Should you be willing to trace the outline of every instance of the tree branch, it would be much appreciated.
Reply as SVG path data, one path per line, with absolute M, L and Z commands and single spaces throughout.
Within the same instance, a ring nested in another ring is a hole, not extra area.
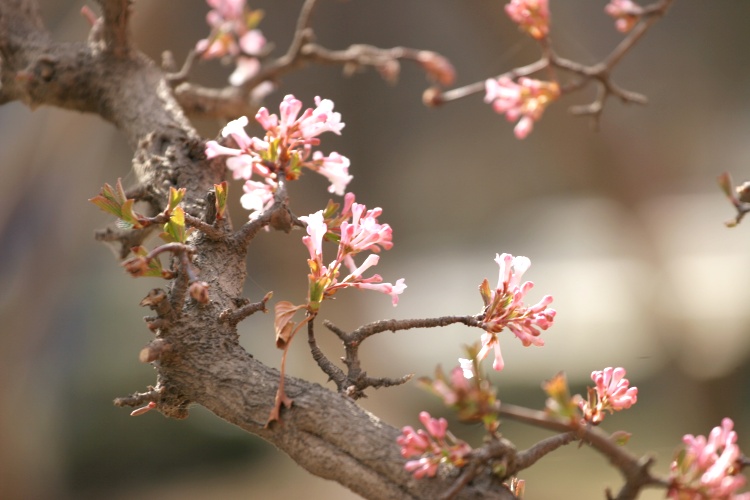
M 279 210 L 271 210 L 230 238 L 211 239 L 194 232 L 188 239 L 194 264 L 210 287 L 210 302 L 204 305 L 184 299 L 185 278 L 172 281 L 165 300 L 177 310 L 156 307 L 156 339 L 142 359 L 151 361 L 157 371 L 157 385 L 147 392 L 116 400 L 116 405 L 156 404 L 154 409 L 171 418 L 187 418 L 190 403 L 199 403 L 223 419 L 276 445 L 311 473 L 338 482 L 365 497 L 375 499 L 411 498 L 435 499 L 452 483 L 451 478 L 417 480 L 403 468 L 404 460 L 395 441 L 400 431 L 357 406 L 351 399 L 314 384 L 288 376 L 285 389 L 296 401 L 292 408 L 283 412 L 283 422 L 266 429 L 265 424 L 278 386 L 279 372 L 260 363 L 239 345 L 235 319 L 220 321 L 222 311 L 231 310 L 241 294 L 246 273 L 246 245 L 263 225 L 292 226 L 294 219 L 277 218 Z M 139 185 L 147 191 L 156 214 L 164 208 L 170 186 L 187 188 L 183 202 L 187 211 L 200 219 L 205 210 L 204 194 L 226 177 L 223 161 L 206 161 L 200 138 L 185 117 L 161 69 L 134 49 L 127 50 L 127 15 L 124 1 L 103 2 L 105 17 L 104 43 L 113 49 L 102 51 L 99 40 L 77 43 L 53 43 L 43 29 L 34 3 L 26 0 L 0 1 L 0 52 L 3 60 L 1 101 L 22 100 L 30 106 L 48 105 L 97 114 L 119 127 L 135 150 L 133 166 Z M 462 490 L 458 498 L 512 498 L 507 491 L 488 489 L 480 476 Z

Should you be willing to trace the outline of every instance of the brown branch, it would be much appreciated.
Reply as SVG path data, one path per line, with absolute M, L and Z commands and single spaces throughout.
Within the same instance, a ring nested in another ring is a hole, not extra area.
M 197 229 L 203 233 L 211 240 L 219 240 L 227 237 L 227 233 L 223 231 L 223 230 L 212 225 L 195 216 L 185 213 L 185 220 L 188 225 Z
M 642 9 L 642 15 L 636 25 L 610 53 L 600 62 L 593 65 L 584 65 L 557 55 L 552 48 L 549 38 L 538 40 L 543 56 L 534 63 L 508 71 L 494 78 L 506 77 L 512 79 L 530 75 L 545 69 L 559 69 L 571 74 L 576 78 L 572 82 L 561 85 L 561 95 L 570 94 L 583 88 L 593 81 L 597 84 L 598 92 L 594 101 L 586 105 L 573 106 L 569 109 L 573 114 L 591 116 L 593 125 L 597 127 L 607 99 L 611 94 L 626 103 L 647 104 L 646 97 L 638 93 L 623 89 L 613 82 L 611 72 L 623 58 L 658 20 L 666 14 L 674 0 L 660 0 Z M 442 92 L 431 88 L 423 99 L 426 105 L 435 106 L 484 92 L 484 82 L 482 81 Z M 553 79 L 557 80 L 553 73 Z
M 453 324 L 459 323 L 478 328 L 482 322 L 474 316 L 447 316 L 436 318 L 400 320 L 382 320 L 358 328 L 352 332 L 348 333 L 338 328 L 331 322 L 326 320 L 323 324 L 340 338 L 344 345 L 345 355 L 342 359 L 347 367 L 347 372 L 344 376 L 342 371 L 330 362 L 314 344 L 314 336 L 310 344 L 314 357 L 323 371 L 336 383 L 338 391 L 354 399 L 365 397 L 365 389 L 370 388 L 377 388 L 394 386 L 404 384 L 413 378 L 413 374 L 408 374 L 398 378 L 376 377 L 369 377 L 366 372 L 362 369 L 359 357 L 359 350 L 363 341 L 373 335 L 387 331 L 393 332 L 415 328 L 428 328 L 443 327 Z
M 228 309 L 222 311 L 218 318 L 219 322 L 225 322 L 230 325 L 235 326 L 243 320 L 258 311 L 267 312 L 266 305 L 268 300 L 273 296 L 273 292 L 268 292 L 261 301 L 254 303 L 250 303 L 242 299 L 244 303 L 236 309 L 232 310 Z
M 115 227 L 108 227 L 102 230 L 95 231 L 95 240 L 107 243 L 117 243 L 111 247 L 119 259 L 124 259 L 131 253 L 131 248 L 142 245 L 145 240 L 154 230 L 155 226 L 141 229 L 122 229 Z
M 192 117 L 206 117 L 226 119 L 234 119 L 240 116 L 254 116 L 261 105 L 263 95 L 255 95 L 263 83 L 279 81 L 283 76 L 309 64 L 341 65 L 347 75 L 366 67 L 374 67 L 388 82 L 396 82 L 400 69 L 400 60 L 408 61 L 418 64 L 431 79 L 445 85 L 453 84 L 454 71 L 448 60 L 434 52 L 404 47 L 382 48 L 361 44 L 355 44 L 343 50 L 331 50 L 313 42 L 315 35 L 312 26 L 312 15 L 317 5 L 317 0 L 306 0 L 299 13 L 293 38 L 285 53 L 276 59 L 265 62 L 259 72 L 239 87 L 208 88 L 189 82 L 180 83 L 175 90 L 175 96 L 187 114 Z M 184 66 L 182 71 L 172 79 L 176 82 L 182 81 L 187 71 Z
M 562 446 L 578 440 L 579 436 L 577 432 L 572 431 L 549 437 L 537 443 L 530 448 L 526 450 L 519 452 L 516 459 L 515 470 L 510 473 L 513 475 L 520 471 L 528 468 L 535 464 L 541 458 Z
M 336 366 L 326 357 L 317 344 L 314 334 L 314 329 L 313 320 L 308 323 L 308 342 L 313 358 L 324 373 L 326 373 L 329 377 L 339 388 L 343 387 L 346 383 L 347 376 L 341 369 Z
M 128 28 L 130 0 L 98 0 L 102 8 L 103 14 L 103 19 L 102 36 L 105 46 L 105 50 L 110 51 L 115 58 L 124 58 L 130 53 L 130 42 L 128 32 Z
M 644 487 L 668 487 L 668 482 L 651 474 L 650 469 L 653 464 L 653 457 L 647 457 L 637 458 L 622 446 L 618 445 L 611 437 L 599 428 L 589 426 L 583 427 L 578 424 L 551 418 L 543 412 L 503 403 L 500 408 L 500 414 L 518 421 L 557 432 L 567 433 L 572 432 L 577 433 L 580 440 L 608 458 L 611 464 L 618 469 L 625 479 L 625 483 L 616 497 L 619 500 L 635 499 Z
M 129 396 L 116 398 L 113 402 L 115 406 L 122 407 L 131 407 L 140 406 L 145 403 L 154 402 L 159 402 L 160 398 L 160 392 L 152 388 L 148 391 L 143 393 L 135 393 Z

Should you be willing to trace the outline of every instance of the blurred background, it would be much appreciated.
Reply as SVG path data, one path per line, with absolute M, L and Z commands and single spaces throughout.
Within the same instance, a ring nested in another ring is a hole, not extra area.
M 750 66 L 748 58 L 750 3 L 680 0 L 613 72 L 618 84 L 649 96 L 647 107 L 608 101 L 598 133 L 587 119 L 571 116 L 566 108 L 592 100 L 593 90 L 566 97 L 551 107 L 526 141 L 515 140 L 511 125 L 476 96 L 434 110 L 420 104 L 426 82 L 420 70 L 404 65 L 399 84 L 391 87 L 372 71 L 344 78 L 338 67 L 309 67 L 287 77 L 266 102 L 273 113 L 285 94 L 292 93 L 311 106 L 314 95 L 332 99 L 346 124 L 342 137 L 324 136 L 321 149 L 349 156 L 357 201 L 385 209 L 381 220 L 393 226 L 395 247 L 383 255 L 377 271 L 389 282 L 404 277 L 408 287 L 396 309 L 380 294 L 348 293 L 329 305 L 322 315 L 346 330 L 377 319 L 472 314 L 482 309 L 477 287 L 483 278 L 497 282 L 496 252 L 530 257 L 531 302 L 548 293 L 555 296 L 556 325 L 544 334 L 545 348 L 524 348 L 509 334 L 501 338 L 507 369 L 493 376 L 502 401 L 542 408 L 541 381 L 564 369 L 575 392 L 584 393 L 591 370 L 623 365 L 640 392 L 637 406 L 605 420 L 604 429 L 632 431 L 631 451 L 657 457 L 656 472 L 665 473 L 684 433 L 707 434 L 725 415 L 733 418 L 746 452 L 750 449 L 750 287 L 750 226 L 724 227 L 734 211 L 715 184 L 717 175 L 727 169 L 740 181 L 747 175 L 750 146 Z M 94 241 L 92 233 L 112 220 L 87 201 L 106 182 L 133 185 L 128 145 L 113 127 L 98 117 L 45 108 L 32 111 L 16 102 L 0 107 L 0 402 L 0 497 L 4 499 L 228 499 L 269 498 L 348 499 L 357 497 L 336 484 L 313 477 L 267 443 L 238 430 L 197 406 L 185 421 L 167 420 L 155 412 L 133 419 L 111 399 L 144 389 L 156 380 L 152 368 L 137 361 L 138 352 L 150 339 L 138 302 L 158 281 L 128 278 L 106 246 Z M 320 44 L 334 49 L 354 43 L 422 48 L 438 51 L 452 60 L 461 86 L 536 60 L 538 50 L 507 20 L 500 0 L 322 1 L 313 21 Z M 370 376 L 433 375 L 436 364 L 452 369 L 464 345 L 479 340 L 478 330 L 459 328 L 381 334 L 362 350 Z M 547 457 L 523 475 L 531 499 L 604 498 L 604 487 L 619 488 L 621 477 L 590 449 L 571 446 Z M 158 62 L 162 50 L 171 50 L 179 62 L 207 31 L 205 2 L 195 0 L 138 1 L 134 4 L 133 35 L 137 45 Z M 251 247 L 246 297 L 256 301 L 272 289 L 279 300 L 302 301 L 306 293 L 306 251 L 296 234 L 262 234 Z M 559 54 L 584 63 L 598 62 L 622 39 L 600 2 L 551 0 L 552 37 Z M 440 402 L 413 384 L 372 393 L 362 404 L 394 426 L 416 425 L 419 410 L 452 418 Z M 251 4 L 267 12 L 260 27 L 280 55 L 289 43 L 301 0 L 258 1 Z M 43 13 L 56 39 L 75 42 L 86 39 L 88 26 L 79 13 L 84 1 L 44 0 Z M 262 361 L 278 367 L 270 314 L 242 323 L 242 344 Z M 309 173 L 291 187 L 292 208 L 299 216 L 321 209 L 328 199 L 325 179 Z M 291 352 L 290 373 L 325 384 L 302 341 Z M 213 61 L 196 65 L 194 80 L 207 85 L 223 85 L 231 69 Z M 522 449 L 550 434 L 507 421 L 500 429 Z M 481 430 L 452 422 L 453 433 L 478 446 Z M 239 183 L 230 189 L 235 224 L 243 223 Z M 206 139 L 216 137 L 224 123 L 206 121 L 195 124 Z M 338 343 L 320 329 L 322 348 L 334 359 L 340 355 Z M 650 491 L 641 498 L 663 498 L 663 491 Z

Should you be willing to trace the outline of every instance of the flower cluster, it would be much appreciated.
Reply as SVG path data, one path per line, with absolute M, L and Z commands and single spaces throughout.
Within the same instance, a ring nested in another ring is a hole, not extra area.
M 740 472 L 739 460 L 741 453 L 737 443 L 737 434 L 733 429 L 733 420 L 724 418 L 720 427 L 713 428 L 708 437 L 688 435 L 683 436 L 684 448 L 679 451 L 671 465 L 669 498 L 692 500 L 710 499 L 725 500 L 750 500 L 750 493 L 736 494 L 734 493 L 745 485 L 746 479 Z
M 247 117 L 242 117 L 227 124 L 222 131 L 223 138 L 231 137 L 238 148 L 224 147 L 214 140 L 206 143 L 206 154 L 208 158 L 224 155 L 230 156 L 226 165 L 233 173 L 234 179 L 245 179 L 244 192 L 241 201 L 244 208 L 253 211 L 250 217 L 256 217 L 273 204 L 275 194 L 280 179 L 294 180 L 300 177 L 303 168 L 308 168 L 326 177 L 332 183 L 328 191 L 343 196 L 347 185 L 352 178 L 348 173 L 349 159 L 334 152 L 327 156 L 311 149 L 320 143 L 318 136 L 326 132 L 340 133 L 344 126 L 339 113 L 333 111 L 333 102 L 315 97 L 316 108 L 308 108 L 300 115 L 303 104 L 292 95 L 287 95 L 281 103 L 279 116 L 272 114 L 264 107 L 259 110 L 255 118 L 266 131 L 265 138 L 249 137 L 244 128 L 248 123 Z M 251 178 L 256 174 L 260 177 L 260 181 Z
M 478 377 L 476 373 L 476 360 L 459 359 L 461 366 L 455 367 L 447 377 L 438 366 L 434 381 L 427 378 L 420 379 L 421 384 L 442 399 L 445 405 L 451 407 L 457 411 L 459 420 L 469 423 L 482 422 L 490 432 L 494 432 L 499 425 L 497 409 L 499 402 L 495 390 L 487 379 Z
M 631 0 L 611 0 L 605 7 L 605 12 L 616 20 L 615 25 L 617 30 L 623 33 L 627 33 L 632 29 L 643 14 L 643 8 L 635 3 Z
M 303 237 L 303 242 L 309 250 L 310 256 L 308 263 L 310 267 L 308 305 L 311 311 L 316 311 L 324 299 L 332 296 L 339 289 L 350 287 L 374 290 L 391 295 L 393 306 L 397 305 L 398 297 L 405 289 L 404 279 L 400 279 L 394 284 L 382 282 L 382 278 L 376 274 L 368 278 L 361 277 L 365 271 L 379 262 L 379 256 L 374 253 L 369 255 L 360 266 L 356 266 L 353 256 L 363 251 L 378 252 L 392 247 L 392 230 L 388 224 L 381 224 L 376 220 L 383 211 L 379 207 L 368 211 L 365 205 L 354 203 L 355 197 L 353 193 L 347 193 L 341 215 L 335 219 L 326 219 L 323 210 L 307 216 L 300 217 L 307 225 L 307 236 Z M 324 237 L 338 241 L 338 250 L 336 258 L 328 266 L 324 265 L 322 255 L 322 244 Z M 341 280 L 338 279 L 343 264 L 348 268 L 349 274 Z
M 514 133 L 518 139 L 523 139 L 532 131 L 534 123 L 540 119 L 546 107 L 560 96 L 560 88 L 556 81 L 548 82 L 523 77 L 518 79 L 518 83 L 507 77 L 501 77 L 497 79 L 488 79 L 485 83 L 485 102 L 491 103 L 495 111 L 500 114 L 505 114 L 509 121 L 519 120 L 514 129 Z
M 629 381 L 625 378 L 626 370 L 621 367 L 616 368 L 608 367 L 603 370 L 592 372 L 591 378 L 595 383 L 595 388 L 589 388 L 587 401 L 580 401 L 579 406 L 582 411 L 585 420 L 595 425 L 602 421 L 606 412 L 612 413 L 629 407 L 636 403 L 638 391 L 636 387 L 629 387 Z
M 204 59 L 230 57 L 236 61 L 236 68 L 229 78 L 231 84 L 237 86 L 245 82 L 257 73 L 260 68 L 260 62 L 257 57 L 262 51 L 266 44 L 266 40 L 261 31 L 255 28 L 262 18 L 263 14 L 260 10 L 252 11 L 247 8 L 244 0 L 207 0 L 208 5 L 213 8 L 207 14 L 207 22 L 212 29 L 210 37 L 197 41 L 196 50 Z
M 497 334 L 507 327 L 525 346 L 534 345 L 541 346 L 545 343 L 539 338 L 540 330 L 546 330 L 552 324 L 557 311 L 548 307 L 554 298 L 546 294 L 538 303 L 530 307 L 524 306 L 523 299 L 533 286 L 533 282 L 520 283 L 522 275 L 530 267 L 530 259 L 521 256 L 517 257 L 505 253 L 496 256 L 495 260 L 500 268 L 498 286 L 492 291 L 486 278 L 479 287 L 484 304 L 482 327 L 485 331 L 481 337 L 482 347 L 476 358 L 482 361 L 494 346 L 495 356 L 493 367 L 496 371 L 502 370 L 504 363 L 501 353 Z
M 420 429 L 415 431 L 411 426 L 403 427 L 401 435 L 397 438 L 397 442 L 401 447 L 401 453 L 404 458 L 421 457 L 415 460 L 406 461 L 405 469 L 413 474 L 415 478 L 434 477 L 441 463 L 462 467 L 466 464 L 466 459 L 472 448 L 464 441 L 456 439 L 447 429 L 447 422 L 444 418 L 436 419 L 432 418 L 429 413 L 422 411 L 418 417 L 427 431 Z
M 512 20 L 519 25 L 520 28 L 534 38 L 538 40 L 546 37 L 549 31 L 549 27 L 550 17 L 548 5 L 548 0 L 511 0 L 505 7 L 505 11 Z

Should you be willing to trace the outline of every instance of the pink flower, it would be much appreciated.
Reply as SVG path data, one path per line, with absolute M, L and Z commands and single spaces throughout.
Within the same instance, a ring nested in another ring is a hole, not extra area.
M 404 467 L 418 479 L 425 477 L 434 477 L 441 463 L 450 464 L 457 467 L 462 467 L 466 462 L 466 458 L 471 451 L 471 447 L 463 441 L 456 439 L 447 429 L 448 423 L 444 418 L 436 419 L 432 418 L 429 413 L 422 411 L 419 417 L 427 432 L 421 429 L 416 431 L 410 426 L 402 427 L 402 433 L 397 439 L 397 443 L 401 448 L 401 454 L 404 458 L 421 457 L 406 462 Z
M 448 424 L 444 418 L 436 419 L 432 418 L 428 412 L 424 411 L 419 413 L 419 418 L 425 428 L 434 438 L 440 440 L 445 439 Z
M 265 183 L 251 180 L 247 180 L 243 186 L 244 195 L 239 199 L 244 209 L 251 211 L 250 219 L 255 219 L 266 210 L 273 206 L 274 200 L 274 194 L 279 185 L 271 178 L 264 178 Z
M 589 389 L 588 401 L 580 401 L 579 405 L 584 415 L 585 420 L 594 424 L 598 424 L 603 420 L 605 411 L 611 413 L 629 408 L 636 403 L 638 391 L 636 387 L 629 387 L 629 381 L 624 378 L 626 372 L 624 368 L 616 368 L 608 367 L 603 370 L 592 372 L 591 377 L 595 384 L 595 389 Z
M 505 7 L 505 11 L 512 20 L 519 25 L 522 30 L 526 32 L 534 38 L 538 40 L 546 37 L 549 31 L 549 27 L 550 17 L 547 0 L 511 0 Z
M 313 152 L 313 162 L 311 162 L 311 168 L 327 178 L 331 184 L 327 191 L 341 196 L 344 195 L 346 187 L 353 177 L 347 173 L 350 163 L 349 159 L 335 152 L 326 157 L 319 151 Z
M 303 241 L 310 251 L 310 258 L 314 260 L 320 258 L 322 255 L 322 241 L 328 229 L 324 219 L 322 210 L 308 216 L 300 216 L 299 219 L 307 223 L 306 230 L 308 234 L 308 237 L 303 237 Z
M 485 83 L 486 92 L 485 102 L 492 103 L 494 110 L 500 114 L 505 114 L 509 121 L 519 120 L 514 130 L 517 139 L 523 139 L 532 131 L 534 122 L 540 119 L 546 107 L 560 96 L 559 85 L 555 82 L 546 82 L 523 77 L 516 83 L 506 76 L 496 79 L 488 79 Z
M 367 289 L 376 291 L 390 295 L 394 307 L 398 304 L 399 297 L 407 287 L 404 282 L 404 278 L 399 278 L 395 284 L 385 283 L 376 283 L 361 281 L 352 283 L 351 286 L 361 289 Z M 373 278 L 381 279 L 379 275 L 375 275 Z
M 745 486 L 746 478 L 740 473 L 741 467 L 739 460 L 742 454 L 737 445 L 737 435 L 733 428 L 733 420 L 724 418 L 720 427 L 713 428 L 708 437 L 688 435 L 683 436 L 684 448 L 677 452 L 670 468 L 670 487 L 668 493 L 668 498 L 696 500 L 704 499 L 729 500 L 750 500 L 750 493 L 736 494 L 736 491 Z
M 239 86 L 252 78 L 260 69 L 260 62 L 257 58 L 241 57 L 243 56 L 237 58 L 235 70 L 231 74 L 229 78 L 229 83 L 234 86 Z
M 618 31 L 625 33 L 629 32 L 635 25 L 643 14 L 643 9 L 631 0 L 610 0 L 610 3 L 605 6 L 605 12 L 616 19 L 615 25 Z
M 205 152 L 207 157 L 229 156 L 226 163 L 234 178 L 247 180 L 245 191 L 252 196 L 242 205 L 257 211 L 261 207 L 268 207 L 269 196 L 273 194 L 280 179 L 294 180 L 300 177 L 303 168 L 307 168 L 324 176 L 332 183 L 328 191 L 342 196 L 352 176 L 348 174 L 349 159 L 335 152 L 326 157 L 319 151 L 311 150 L 320 143 L 319 135 L 328 131 L 338 134 L 344 126 L 339 113 L 333 112 L 333 103 L 329 100 L 315 99 L 317 108 L 309 108 L 302 112 L 302 102 L 287 94 L 280 106 L 280 115 L 272 114 L 265 108 L 261 108 L 256 115 L 256 119 L 267 132 L 263 138 L 251 137 L 244 131 L 249 122 L 246 116 L 229 122 L 222 130 L 222 137 L 232 139 L 236 147 L 227 147 L 215 141 L 207 141 Z M 264 178 L 265 185 L 252 179 L 255 174 Z M 262 188 L 262 194 L 253 192 Z
M 267 42 L 266 39 L 260 30 L 256 29 L 252 29 L 243 34 L 239 40 L 239 45 L 243 52 L 248 55 L 257 55 L 262 52 Z
M 497 334 L 507 327 L 526 346 L 532 345 L 543 346 L 544 342 L 539 338 L 540 330 L 546 330 L 552 324 L 557 311 L 547 307 L 553 300 L 551 296 L 544 296 L 540 302 L 528 308 L 523 303 L 524 297 L 533 286 L 532 282 L 521 283 L 521 277 L 530 265 L 530 259 L 521 256 L 515 257 L 509 254 L 496 255 L 495 260 L 500 268 L 498 286 L 492 291 L 486 278 L 480 286 L 480 290 L 485 306 L 482 319 L 482 327 L 487 331 L 481 335 L 482 346 L 477 356 L 477 360 L 483 360 L 489 353 L 490 349 L 494 349 L 493 368 L 498 371 L 503 369 L 504 365 Z
M 406 288 L 403 279 L 399 279 L 395 284 L 383 283 L 379 274 L 364 279 L 363 273 L 378 263 L 379 256 L 371 253 L 358 267 L 354 261 L 354 256 L 363 251 L 379 252 L 381 248 L 388 249 L 392 247 L 391 230 L 389 224 L 380 224 L 376 218 L 383 212 L 379 207 L 368 211 L 365 206 L 354 202 L 354 194 L 347 193 L 344 208 L 338 217 L 327 222 L 324 217 L 322 210 L 308 216 L 299 217 L 302 221 L 306 222 L 308 235 L 302 238 L 310 253 L 309 266 L 311 272 L 309 276 L 309 306 L 315 311 L 325 298 L 330 298 L 340 289 L 349 287 L 373 290 L 390 295 L 394 306 L 397 305 L 399 296 Z M 338 249 L 336 259 L 326 266 L 323 261 L 322 250 L 322 240 L 330 233 L 332 239 L 338 239 Z M 343 265 L 349 270 L 349 274 L 342 279 L 338 279 Z
M 435 461 L 434 458 L 425 457 L 418 460 L 407 461 L 404 467 L 408 472 L 412 472 L 416 479 L 420 479 L 426 476 L 429 477 L 434 477 L 436 474 L 438 469 L 439 461 Z
M 253 174 L 256 173 L 264 177 L 269 177 L 271 173 L 254 151 L 268 147 L 267 143 L 255 138 L 249 137 L 244 128 L 248 123 L 248 118 L 243 116 L 228 123 L 222 130 L 222 137 L 230 138 L 237 144 L 238 148 L 225 147 L 214 141 L 207 141 L 206 146 L 206 155 L 209 159 L 218 156 L 230 156 L 226 163 L 227 167 L 232 171 L 234 179 L 241 179 L 250 180 Z
M 340 249 L 340 254 L 354 254 L 367 250 L 379 252 L 381 248 L 388 250 L 393 246 L 392 239 L 392 228 L 387 224 L 380 224 L 377 219 L 383 211 L 379 206 L 371 210 L 366 210 L 366 205 L 354 203 L 354 196 L 351 192 L 346 198 L 352 201 L 346 205 L 343 215 L 351 218 L 351 222 L 344 220 L 340 225 L 341 242 Z
M 228 56 L 236 59 L 237 67 L 230 77 L 230 83 L 236 86 L 241 85 L 252 77 L 260 67 L 260 62 L 255 56 L 260 55 L 266 43 L 266 39 L 259 30 L 253 29 L 259 22 L 262 17 L 262 11 L 251 11 L 245 7 L 245 0 L 207 0 L 208 5 L 214 8 L 205 17 L 212 30 L 208 38 L 199 40 L 196 45 L 196 51 L 205 59 L 219 58 Z

